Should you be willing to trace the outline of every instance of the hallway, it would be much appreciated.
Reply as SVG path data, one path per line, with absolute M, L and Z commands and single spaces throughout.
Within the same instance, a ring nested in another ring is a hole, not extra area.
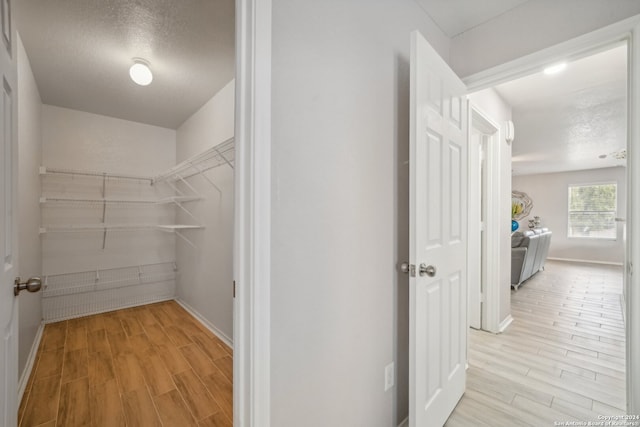
M 446 426 L 552 426 L 555 421 L 597 421 L 599 415 L 620 415 L 625 413 L 625 336 L 621 305 L 622 283 L 622 268 L 614 266 L 547 261 L 545 269 L 521 286 L 517 292 L 512 291 L 512 314 L 514 321 L 503 334 L 497 335 L 471 329 L 469 339 L 469 364 L 466 393 L 447 422 Z

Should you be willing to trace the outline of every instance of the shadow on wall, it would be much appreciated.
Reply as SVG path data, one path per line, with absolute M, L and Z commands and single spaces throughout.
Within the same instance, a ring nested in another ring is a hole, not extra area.
M 396 206 L 395 213 L 396 235 L 396 263 L 400 263 L 409 260 L 409 208 L 410 204 L 409 185 L 409 162 L 410 146 L 409 142 L 410 112 L 410 64 L 405 58 L 396 57 L 395 71 L 396 95 L 394 110 L 397 115 L 395 119 L 396 137 L 396 145 L 394 161 L 396 166 Z M 396 424 L 400 424 L 408 415 L 409 411 L 409 277 L 396 268 L 395 305 L 396 309 L 395 320 L 394 360 L 396 361 L 396 382 L 395 391 L 396 395 L 394 413 Z

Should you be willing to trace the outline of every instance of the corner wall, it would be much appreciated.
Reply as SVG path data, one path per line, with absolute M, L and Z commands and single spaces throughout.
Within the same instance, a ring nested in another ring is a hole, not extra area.
M 203 196 L 203 200 L 188 203 L 184 205 L 206 227 L 202 230 L 188 231 L 188 238 L 195 244 L 196 249 L 181 239 L 176 240 L 176 248 L 177 259 L 180 270 L 177 283 L 177 295 L 181 300 L 200 314 L 221 334 L 229 341 L 233 341 L 233 277 L 234 171 L 226 164 L 204 173 L 218 188 L 214 187 L 202 177 L 197 175 L 188 179 L 189 183 Z M 182 124 L 177 131 L 177 161 L 180 162 L 234 136 L 234 81 L 231 81 L 198 111 Z M 185 212 L 178 212 L 178 220 L 194 222 Z
M 42 106 L 40 95 L 31 68 L 28 58 L 20 37 L 17 37 L 18 102 L 18 194 L 18 207 L 19 225 L 18 236 L 19 276 L 24 279 L 42 274 L 42 257 L 39 231 L 40 223 L 40 183 L 39 170 L 42 154 L 41 144 L 42 140 L 41 120 Z M 21 377 L 39 327 L 42 321 L 41 292 L 36 293 L 22 292 L 18 300 L 19 308 L 19 377 Z
M 618 187 L 617 202 L 617 217 L 626 217 L 626 183 L 625 168 L 620 167 L 547 174 L 513 176 L 513 189 L 527 193 L 533 201 L 533 209 L 528 217 L 520 221 L 520 228 L 527 230 L 528 219 L 536 215 L 541 217 L 542 226 L 550 229 L 553 233 L 548 256 L 553 258 L 622 264 L 624 260 L 624 243 L 622 233 L 622 225 L 618 225 L 616 240 L 610 240 L 575 238 L 568 238 L 568 186 L 572 184 L 586 184 L 616 182 Z
M 398 271 L 396 264 L 409 259 L 409 60 L 411 31 L 417 28 L 446 60 L 450 41 L 413 0 L 393 0 L 333 2 L 273 0 L 272 97 L 271 364 L 271 425 L 282 427 L 297 426 L 302 419 L 307 427 L 344 426 L 387 427 L 397 425 L 409 414 L 409 278 Z M 392 361 L 396 367 L 396 386 L 384 392 L 384 369 Z

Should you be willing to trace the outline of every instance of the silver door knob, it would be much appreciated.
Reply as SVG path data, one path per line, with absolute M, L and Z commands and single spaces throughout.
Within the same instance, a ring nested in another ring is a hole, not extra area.
M 42 286 L 42 280 L 38 277 L 34 277 L 30 278 L 25 282 L 21 282 L 19 277 L 16 277 L 14 284 L 14 296 L 17 296 L 21 291 L 26 290 L 30 292 L 36 292 L 40 290 Z
M 410 270 L 410 265 L 408 262 L 404 262 L 400 265 L 400 269 L 402 273 L 409 274 Z
M 430 277 L 434 277 L 436 274 L 436 269 L 435 267 L 431 265 L 427 266 L 426 264 L 422 263 L 419 267 L 419 272 L 420 276 L 424 276 L 426 275 Z
M 400 269 L 402 273 L 408 274 L 412 277 L 415 277 L 416 274 L 415 265 L 407 262 L 404 262 L 400 265 Z

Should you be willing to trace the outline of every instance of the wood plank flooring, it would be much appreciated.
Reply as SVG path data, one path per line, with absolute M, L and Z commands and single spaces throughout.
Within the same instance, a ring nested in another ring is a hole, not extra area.
M 621 305 L 622 283 L 622 267 L 547 261 L 545 270 L 536 275 L 512 293 L 511 304 L 514 321 L 503 334 L 497 335 L 470 329 L 469 344 L 469 364 L 466 393 L 447 422 L 448 427 L 471 426 L 553 426 L 555 421 L 598 421 L 598 415 L 620 415 L 625 413 L 625 336 Z
M 21 403 L 19 413 L 19 425 L 23 427 L 121 426 L 203 426 L 232 427 L 232 350 L 191 316 L 174 301 L 160 303 L 101 314 L 46 325 L 34 368 Z

